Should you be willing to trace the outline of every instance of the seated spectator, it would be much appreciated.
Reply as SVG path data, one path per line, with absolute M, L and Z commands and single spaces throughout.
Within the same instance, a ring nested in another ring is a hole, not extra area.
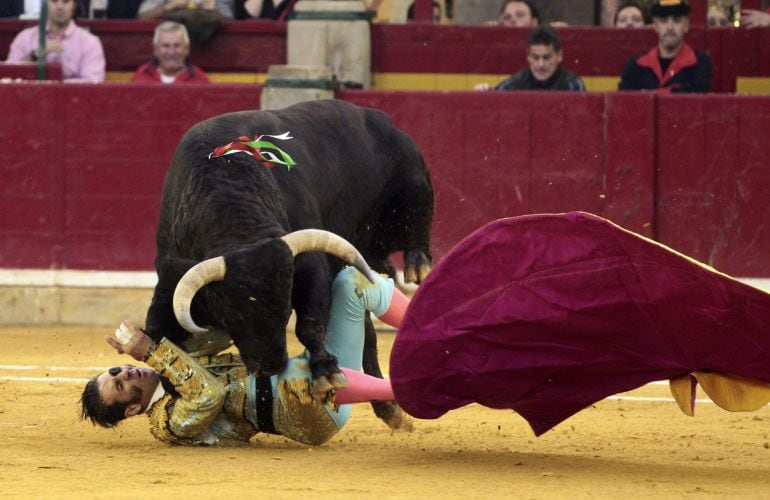
M 540 24 L 539 12 L 535 6 L 528 0 L 505 0 L 501 7 L 498 19 L 486 22 L 485 25 L 491 25 L 511 27 L 534 27 Z
M 233 7 L 233 17 L 238 20 L 255 19 L 279 19 L 292 2 L 289 0 L 234 0 Z
M 725 9 L 721 5 L 713 4 L 709 6 L 707 14 L 707 24 L 708 28 L 728 28 L 732 27 L 732 24 Z
M 614 17 L 614 28 L 641 28 L 650 23 L 645 14 L 645 10 L 640 4 L 635 1 L 626 1 L 619 6 Z
M 47 62 L 61 63 L 64 81 L 73 82 L 103 82 L 105 77 L 105 58 L 100 40 L 88 31 L 76 25 L 73 19 L 76 6 L 75 0 L 48 0 L 48 23 L 46 33 L 46 41 L 45 54 L 41 53 L 39 45 L 39 27 L 35 26 L 22 30 L 12 41 L 7 62 L 35 61 L 40 57 L 45 57 Z
M 433 8 L 432 19 L 433 22 L 438 24 L 441 20 L 441 6 L 437 0 L 433 0 L 432 5 Z M 414 21 L 415 16 L 414 7 L 414 2 L 412 2 L 407 10 L 407 21 Z
M 585 86 L 581 78 L 560 66 L 563 58 L 560 38 L 557 31 L 548 25 L 535 27 L 530 34 L 528 40 L 527 56 L 529 67 L 520 71 L 497 85 L 493 90 L 552 90 L 585 91 Z M 483 91 L 491 90 L 489 83 L 480 83 L 474 87 L 474 90 Z
M 131 81 L 138 83 L 161 83 L 165 84 L 182 83 L 209 83 L 208 77 L 202 69 L 194 65 L 189 61 L 190 41 L 185 25 L 172 21 L 166 21 L 156 27 L 153 39 L 153 45 L 154 57 L 152 61 L 141 66 L 134 74 Z
M 748 28 L 757 28 L 770 27 L 770 13 L 764 11 L 752 9 L 743 9 L 741 13 L 741 26 Z
M 619 85 L 619 90 L 654 90 L 662 92 L 709 92 L 712 76 L 712 65 L 710 57 L 706 53 L 696 52 L 683 39 L 688 30 L 690 8 L 686 0 L 656 0 L 650 10 L 653 21 L 653 26 L 658 36 L 658 45 L 643 55 L 633 57 L 624 67 Z

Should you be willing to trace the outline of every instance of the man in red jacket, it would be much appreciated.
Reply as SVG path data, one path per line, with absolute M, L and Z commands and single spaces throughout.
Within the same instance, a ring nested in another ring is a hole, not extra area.
M 170 20 L 158 25 L 154 33 L 153 42 L 154 57 L 152 61 L 141 66 L 132 77 L 132 82 L 143 83 L 162 83 L 166 84 L 179 83 L 209 83 L 209 78 L 202 69 L 194 65 L 189 61 L 190 41 L 188 33 L 184 25 Z
M 622 73 L 618 90 L 654 90 L 662 92 L 709 92 L 712 76 L 712 65 L 710 57 L 704 53 L 694 51 L 691 46 L 684 42 L 684 37 L 688 30 L 690 8 L 686 0 L 656 0 L 649 10 L 653 21 L 653 26 L 659 38 L 658 45 L 643 55 L 632 58 L 626 65 Z

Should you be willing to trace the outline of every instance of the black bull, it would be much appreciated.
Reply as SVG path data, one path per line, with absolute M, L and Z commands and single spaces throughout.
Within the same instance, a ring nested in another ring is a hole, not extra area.
M 354 244 L 374 270 L 393 274 L 388 255 L 403 250 L 406 281 L 422 281 L 430 267 L 429 236 L 433 211 L 433 193 L 427 169 L 415 143 L 382 112 L 338 101 L 315 101 L 275 111 L 249 111 L 218 116 L 195 125 L 183 136 L 174 154 L 164 184 L 157 238 L 156 268 L 159 278 L 145 324 L 150 337 L 182 341 L 189 335 L 178 323 L 172 308 L 172 298 L 179 278 L 192 266 L 205 259 L 224 255 L 227 270 L 223 280 L 207 285 L 194 297 L 191 310 L 195 323 L 227 330 L 238 348 L 248 369 L 255 374 L 272 374 L 281 371 L 287 360 L 285 332 L 292 306 L 297 313 L 296 334 L 309 353 L 314 378 L 331 376 L 338 371 L 336 359 L 325 350 L 324 339 L 329 310 L 331 280 L 343 261 L 317 252 L 301 254 L 294 259 L 280 236 L 303 228 L 320 228 L 336 233 Z M 289 169 L 282 165 L 268 167 L 243 152 L 209 159 L 212 150 L 244 136 L 279 135 L 288 131 L 293 139 L 271 141 L 291 156 L 297 165 Z M 364 370 L 379 376 L 374 330 L 367 318 Z

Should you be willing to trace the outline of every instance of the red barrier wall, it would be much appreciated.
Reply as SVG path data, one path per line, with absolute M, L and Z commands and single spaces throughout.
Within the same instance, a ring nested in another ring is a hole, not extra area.
M 192 124 L 216 114 L 259 107 L 260 88 L 251 86 L 213 86 L 173 89 L 142 85 L 23 84 L 19 85 L 0 85 L 0 107 L 3 111 L 0 127 L 0 144 L 4 159 L 0 165 L 2 180 L 0 191 L 0 267 L 25 268 L 123 269 L 152 269 L 155 249 L 154 237 L 161 190 L 166 168 L 179 137 Z
M 342 91 L 337 97 L 362 105 L 382 108 L 417 141 L 426 156 L 436 191 L 436 214 L 432 237 L 437 260 L 462 237 L 494 218 L 537 212 L 592 211 L 735 275 L 770 276 L 770 226 L 760 207 L 770 187 L 770 175 L 764 166 L 770 150 L 764 136 L 770 122 L 770 98 L 727 96 L 657 96 L 646 93 L 439 93 Z M 196 121 L 224 112 L 258 107 L 259 89 L 249 85 L 173 87 L 128 85 L 0 84 L 0 146 L 2 150 L 0 200 L 0 267 L 139 270 L 152 269 L 156 220 L 164 171 L 182 132 Z
M 659 240 L 728 272 L 749 276 L 766 276 L 769 270 L 770 226 L 764 210 L 770 188 L 770 172 L 766 166 L 770 154 L 770 144 L 765 138 L 770 125 L 770 101 L 766 98 L 745 97 L 689 96 L 674 97 L 668 96 L 657 99 L 658 126 L 656 132 L 657 156 L 656 235 Z

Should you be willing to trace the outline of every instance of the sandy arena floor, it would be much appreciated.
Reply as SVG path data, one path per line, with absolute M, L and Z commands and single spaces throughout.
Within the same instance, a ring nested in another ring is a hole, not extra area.
M 122 361 L 101 341 L 105 328 L 0 328 L 3 349 L 0 354 L 0 497 L 11 498 L 455 498 L 767 498 L 770 494 L 770 409 L 744 414 L 730 414 L 705 401 L 696 405 L 696 418 L 684 417 L 671 399 L 666 385 L 651 385 L 588 409 L 537 439 L 523 420 L 512 412 L 469 406 L 434 421 L 416 421 L 413 433 L 393 433 L 374 416 L 368 405 L 358 405 L 350 426 L 323 447 L 311 448 L 274 436 L 258 436 L 249 446 L 232 449 L 197 449 L 166 446 L 150 437 L 145 417 L 132 419 L 116 430 L 103 430 L 77 420 L 77 401 L 85 378 Z M 382 355 L 386 360 L 393 335 L 384 333 Z

